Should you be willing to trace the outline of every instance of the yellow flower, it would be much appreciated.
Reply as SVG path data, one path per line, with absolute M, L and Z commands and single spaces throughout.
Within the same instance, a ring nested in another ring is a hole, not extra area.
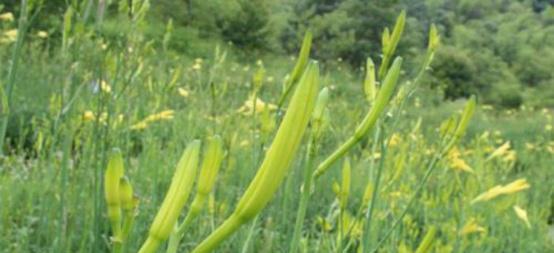
M 478 224 L 475 219 L 476 218 L 470 218 L 463 227 L 460 232 L 460 235 L 466 235 L 474 233 L 482 233 L 486 232 L 486 229 Z
M 147 128 L 149 123 L 151 123 L 157 121 L 166 120 L 170 120 L 174 118 L 174 111 L 172 110 L 164 110 L 164 111 L 154 114 L 147 116 L 146 118 L 139 122 L 131 126 L 130 129 L 135 130 L 141 130 Z
M 531 143 L 527 143 L 529 142 L 525 143 L 526 148 L 529 150 L 535 150 L 537 148 L 535 144 Z
M 37 35 L 39 38 L 43 38 L 43 39 L 48 37 L 48 33 L 45 31 L 39 31 L 38 30 Z
M 484 193 L 481 194 L 477 197 L 471 202 L 473 204 L 477 202 L 486 201 L 493 199 L 500 195 L 506 195 L 511 194 L 530 188 L 530 186 L 524 177 L 504 186 L 500 185 L 495 186 Z
M 257 115 L 267 109 L 270 111 L 273 111 L 277 109 L 277 106 L 273 104 L 264 102 L 264 101 L 259 98 L 256 98 L 255 105 L 252 104 L 254 104 L 251 98 L 248 98 L 244 103 L 237 111 L 237 112 L 242 114 L 246 116 L 252 115 L 255 112 Z
M 401 139 L 402 138 L 398 135 L 400 134 L 395 133 L 390 137 L 389 142 L 389 146 L 392 147 L 396 146 L 400 143 Z
M 487 159 L 487 160 L 491 160 L 493 158 L 505 155 L 510 148 L 511 146 L 509 141 L 506 142 L 491 153 Z
M 449 152 L 448 157 L 448 161 L 451 168 L 456 170 L 465 171 L 470 173 L 474 173 L 473 169 L 462 159 L 460 157 L 460 151 L 455 147 Z
M 1 37 L 0 35 L 0 43 L 10 43 L 15 42 L 17 38 L 18 30 L 16 29 L 10 29 L 12 30 L 5 31 Z
M 178 88 L 178 91 L 179 95 L 186 98 L 187 97 L 190 95 L 189 91 L 185 90 L 187 89 L 182 88 Z
M 100 84 L 100 87 L 101 91 L 105 92 L 106 93 L 111 93 L 111 89 L 112 90 L 110 85 L 104 80 L 102 80 Z
M 0 14 L 0 21 L 12 22 L 14 19 L 14 17 L 12 13 L 10 12 L 5 12 L 7 13 Z
M 517 205 L 516 204 L 513 208 L 515 212 L 518 217 L 519 218 L 525 223 L 528 228 L 531 228 L 531 225 L 528 219 L 527 211 L 523 209 Z
M 96 117 L 95 116 L 93 112 L 89 110 L 88 110 L 83 113 L 83 119 L 86 121 L 91 121 L 95 120 Z

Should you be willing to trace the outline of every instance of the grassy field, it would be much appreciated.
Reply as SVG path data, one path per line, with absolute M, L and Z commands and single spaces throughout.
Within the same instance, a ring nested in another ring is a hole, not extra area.
M 3 153 L 0 157 L 0 252 L 138 252 L 145 241 L 170 185 L 183 150 L 199 139 L 205 149 L 209 137 L 221 136 L 223 153 L 220 169 L 198 216 L 188 225 L 177 252 L 191 252 L 229 217 L 236 214 L 237 203 L 258 171 L 264 168 L 274 168 L 266 173 L 268 185 L 260 185 L 262 191 L 277 181 L 274 195 L 269 189 L 260 196 L 270 202 L 251 215 L 217 247 L 217 252 L 337 252 L 550 252 L 554 250 L 554 239 L 548 232 L 554 213 L 554 109 L 548 108 L 501 109 L 478 103 L 461 140 L 455 134 L 471 101 L 461 100 L 445 102 L 435 90 L 429 90 L 418 82 L 419 69 L 402 69 L 391 99 L 382 95 L 387 78 L 377 75 L 377 98 L 368 91 L 366 71 L 352 71 L 340 62 L 319 63 L 319 88 L 310 93 L 306 89 L 315 65 L 303 66 L 295 76 L 293 70 L 303 57 L 268 54 L 257 57 L 245 56 L 227 45 L 210 42 L 200 52 L 185 55 L 166 49 L 172 38 L 171 28 L 154 40 L 145 40 L 140 12 L 133 22 L 125 23 L 127 33 L 112 38 L 80 23 L 68 11 L 61 34 L 41 34 L 30 30 L 25 33 L 25 22 L 0 27 L 3 40 L 0 44 L 0 82 L 2 86 L 2 122 L 7 122 Z M 105 173 L 113 148 L 121 150 L 125 172 L 138 201 L 132 211 L 135 222 L 119 250 L 105 199 Z M 302 188 L 312 171 L 357 132 L 358 126 L 369 111 L 376 113 L 376 121 L 320 177 L 313 177 L 311 191 Z M 318 118 L 303 126 L 299 122 L 309 120 L 313 107 L 291 122 L 290 135 L 275 135 L 286 114 L 309 101 L 325 86 L 330 96 Z M 192 175 L 191 193 L 183 208 L 175 205 L 181 221 L 191 209 L 191 203 L 203 182 Z M 295 227 L 302 200 L 307 200 L 305 218 L 295 239 Z M 280 152 L 269 156 L 273 140 L 283 136 L 282 142 L 293 145 L 272 147 Z M 201 147 L 199 162 L 191 167 L 199 171 L 206 153 Z M 166 251 L 166 239 L 161 235 L 159 252 Z M 275 167 L 259 167 L 268 156 Z M 14 28 L 19 31 L 15 37 L 7 37 Z M 280 105 L 285 90 L 291 93 Z M 306 80 L 290 81 L 303 74 Z M 389 61 L 394 59 L 393 45 Z M 387 105 L 378 113 L 378 105 Z

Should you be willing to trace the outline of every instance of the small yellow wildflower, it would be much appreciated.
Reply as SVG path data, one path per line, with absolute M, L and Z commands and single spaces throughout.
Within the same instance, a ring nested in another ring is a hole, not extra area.
M 471 202 L 472 204 L 483 201 L 487 201 L 495 198 L 501 195 L 506 195 L 515 193 L 530 188 L 530 186 L 524 177 L 521 179 L 515 180 L 515 181 L 509 184 L 503 186 L 501 185 L 494 186 L 494 187 L 483 193 L 478 196 Z
M 461 154 L 459 150 L 455 147 L 449 152 L 448 157 L 448 161 L 451 168 L 456 170 L 465 171 L 470 173 L 474 173 L 473 169 L 462 159 L 460 158 Z
M 186 98 L 187 97 L 190 95 L 189 91 L 185 90 L 187 89 L 182 88 L 178 88 L 178 91 L 179 95 Z
M 501 156 L 504 156 L 507 152 L 510 149 L 511 145 L 509 141 L 506 142 L 491 153 L 487 159 L 487 160 L 491 160 L 493 158 Z
M 252 104 L 254 104 L 251 98 L 248 98 L 244 103 L 237 111 L 237 112 L 242 114 L 246 116 L 252 115 L 255 112 L 257 115 L 267 109 L 270 111 L 273 111 L 277 109 L 277 106 L 273 104 L 264 102 L 264 101 L 259 98 L 256 98 L 255 105 Z M 255 106 L 254 108 L 252 107 Z
M 174 118 L 174 111 L 172 110 L 164 110 L 164 111 L 154 114 L 147 116 L 146 118 L 130 127 L 133 130 L 139 130 L 147 128 L 149 123 L 162 120 L 170 120 Z
M 18 30 L 16 29 L 10 29 L 12 30 L 5 31 L 1 37 L 0 35 L 0 43 L 10 43 L 15 42 L 17 38 Z
M 517 205 L 516 204 L 513 208 L 515 212 L 518 217 L 519 218 L 525 223 L 528 228 L 531 228 L 531 225 L 528 219 L 527 211 L 523 209 Z
M 48 33 L 45 31 L 38 31 L 37 33 L 37 37 L 42 38 L 44 39 L 48 37 Z
M 10 12 L 5 12 L 7 13 L 0 14 L 0 21 L 12 22 L 14 19 L 14 15 Z
M 95 120 L 96 117 L 95 116 L 93 112 L 89 110 L 88 110 L 83 113 L 83 117 L 84 121 L 91 121 Z
M 389 142 L 389 146 L 392 147 L 396 146 L 400 143 L 401 139 L 402 138 L 398 135 L 400 134 L 395 133 L 390 137 Z
M 482 233 L 486 232 L 486 229 L 478 224 L 475 219 L 476 218 L 470 218 L 463 227 L 460 232 L 460 235 L 466 235 L 476 233 Z
M 106 93 L 111 93 L 112 90 L 110 85 L 104 80 L 103 79 L 100 83 L 100 90 Z

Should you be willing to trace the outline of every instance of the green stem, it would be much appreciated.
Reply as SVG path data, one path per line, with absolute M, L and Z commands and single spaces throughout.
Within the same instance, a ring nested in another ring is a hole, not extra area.
M 434 157 L 429 164 L 426 171 L 424 176 L 417 188 L 415 193 L 412 196 L 407 205 L 402 212 L 399 217 L 396 218 L 389 230 L 385 234 L 382 238 L 377 244 L 375 248 L 368 252 L 376 252 L 383 243 L 389 238 L 392 233 L 400 223 L 411 207 L 419 195 L 422 191 L 428 180 L 438 161 L 440 161 L 446 152 L 443 151 Z
M 175 230 L 170 236 L 168 242 L 167 253 L 176 253 L 178 249 L 181 240 L 186 230 L 190 225 L 195 218 L 197 217 L 200 212 L 200 208 L 191 208 L 184 220 Z M 194 202 L 199 201 L 202 203 L 205 201 L 201 200 L 198 200 L 196 198 L 192 205 L 195 206 Z
M 363 248 L 367 249 L 371 240 L 371 235 L 372 229 L 371 231 L 372 219 L 374 210 L 378 195 L 379 189 L 379 185 L 382 172 L 384 166 L 385 154 L 386 150 L 384 146 L 384 143 L 381 139 L 381 148 L 383 153 L 380 159 L 379 167 L 377 171 L 377 175 L 372 179 L 374 180 L 373 185 L 373 191 L 370 204 L 367 209 L 366 216 L 365 234 L 366 236 L 365 240 L 363 240 Z M 375 154 L 377 150 L 377 144 L 379 141 L 381 133 L 381 128 L 378 128 L 376 132 L 374 137 L 375 141 L 372 147 L 372 153 Z M 372 159 L 371 167 L 372 171 L 374 167 L 374 163 Z
M 250 245 L 251 243 L 252 238 L 254 234 L 255 228 L 256 227 L 259 216 L 256 216 L 249 230 L 249 232 L 246 239 L 241 252 L 243 253 L 247 253 Z
M 149 236 L 138 252 L 139 253 L 154 253 L 161 243 L 160 240 L 157 239 Z
M 3 95 L 0 99 L 5 100 L 5 104 L 6 108 L 2 108 L 1 112 L 3 117 L 2 123 L 0 127 L 0 156 L 3 155 L 3 151 L 4 141 L 7 130 L 12 101 L 13 92 L 17 70 L 19 64 L 19 60 L 24 37 L 26 32 L 27 27 L 27 0 L 21 0 L 21 8 L 19 21 L 18 28 L 18 32 L 15 45 L 13 52 L 10 66 L 8 72 L 8 80 L 6 86 L 5 94 L 0 94 Z
M 317 153 L 317 147 L 315 138 L 312 134 L 311 141 L 307 146 L 306 164 L 304 168 L 304 179 L 302 195 L 300 201 L 299 208 L 297 212 L 296 221 L 294 229 L 293 236 L 290 247 L 289 252 L 292 253 L 296 253 L 298 250 L 300 245 L 299 244 L 303 225 L 310 196 L 310 193 L 312 185 L 312 177 L 311 175 L 314 168 L 314 158 Z
M 241 220 L 238 216 L 231 216 L 217 229 L 207 238 L 191 252 L 193 253 L 207 253 L 211 252 L 222 242 L 227 238 L 235 231 L 240 227 L 243 222 Z M 145 252 L 138 252 L 141 253 L 147 253 Z

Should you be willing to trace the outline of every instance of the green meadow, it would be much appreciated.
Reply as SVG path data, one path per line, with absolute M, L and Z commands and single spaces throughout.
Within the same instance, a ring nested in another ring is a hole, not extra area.
M 554 7 L 552 1 L 410 1 L 314 0 L 152 1 L 144 0 L 54 1 L 24 0 L 0 2 L 0 252 L 195 252 L 338 252 L 342 253 L 375 252 L 554 252 Z

